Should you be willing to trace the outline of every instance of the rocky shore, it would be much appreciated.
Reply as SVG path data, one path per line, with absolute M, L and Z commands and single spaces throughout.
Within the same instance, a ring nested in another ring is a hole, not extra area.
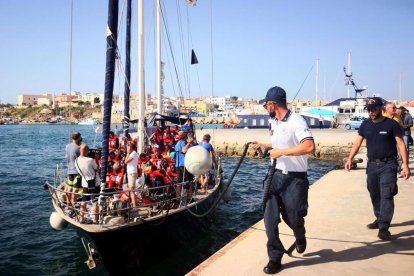
M 202 130 L 197 130 L 197 138 L 200 140 L 204 134 L 209 133 L 212 138 L 211 142 L 219 154 L 226 156 L 241 156 L 243 152 L 245 144 L 252 141 L 257 141 L 261 143 L 270 143 L 270 132 L 266 129 L 204 129 Z M 347 157 L 351 149 L 353 143 L 357 136 L 357 131 L 353 130 L 339 129 L 311 129 L 315 140 L 316 148 L 315 155 L 310 157 L 313 158 L 331 160 L 339 160 Z M 260 157 L 260 153 L 251 147 L 250 146 L 246 155 L 250 157 Z

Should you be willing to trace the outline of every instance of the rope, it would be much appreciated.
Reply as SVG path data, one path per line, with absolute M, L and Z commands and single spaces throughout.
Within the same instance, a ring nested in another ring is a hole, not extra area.
M 245 144 L 245 147 L 242 155 L 231 176 L 229 180 L 226 188 L 221 194 L 211 207 L 203 214 L 198 214 L 190 210 L 190 208 L 186 206 L 187 211 L 192 215 L 198 218 L 201 218 L 206 216 L 212 212 L 214 210 L 215 210 L 219 202 L 223 197 L 229 188 L 245 157 L 247 153 L 247 151 L 251 142 L 249 142 Z
M 315 65 L 315 64 L 314 62 L 308 73 L 306 77 L 302 83 L 300 87 L 292 100 L 292 102 L 295 100 L 298 94 L 302 88 L 304 84 L 309 76 Z

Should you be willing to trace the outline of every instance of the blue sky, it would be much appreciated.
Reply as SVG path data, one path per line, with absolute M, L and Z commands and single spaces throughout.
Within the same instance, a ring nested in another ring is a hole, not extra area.
M 183 34 L 184 48 L 195 48 L 199 61 L 198 65 L 187 68 L 190 81 L 184 94 L 194 96 L 231 95 L 249 98 L 262 98 L 269 87 L 277 85 L 286 89 L 290 100 L 295 95 L 316 59 L 320 59 L 320 98 L 328 100 L 346 96 L 342 68 L 347 62 L 347 52 L 352 50 L 352 67 L 356 84 L 361 87 L 367 85 L 370 94 L 377 93 L 389 100 L 398 99 L 400 73 L 402 77 L 402 99 L 414 99 L 414 1 L 407 0 L 293 1 L 265 0 L 260 1 L 212 0 L 212 18 L 210 13 L 211 1 L 199 0 L 197 6 L 186 8 L 184 0 L 164 0 L 170 33 L 174 49 L 180 49 L 176 15 L 178 1 L 181 9 L 183 23 L 190 22 L 190 32 L 184 23 Z M 0 45 L 0 102 L 17 103 L 17 94 L 61 93 L 69 91 L 70 0 L 20 0 L 14 1 L 0 0 L 0 32 L 2 37 Z M 73 67 L 72 89 L 77 91 L 103 93 L 105 71 L 105 30 L 107 18 L 107 3 L 103 0 L 88 1 L 74 0 Z M 146 0 L 146 13 L 145 34 L 148 43 L 145 50 L 146 78 L 146 90 L 151 93 L 155 91 L 153 54 L 154 40 L 153 0 Z M 165 92 L 169 97 L 179 94 L 170 72 L 171 58 L 163 45 L 163 60 L 167 62 L 165 74 Z M 315 74 L 313 69 L 297 98 L 306 99 L 315 99 Z M 132 49 L 133 57 L 132 90 L 137 92 L 136 54 L 137 48 L 135 44 Z M 211 80 L 210 22 L 213 18 L 213 46 L 214 90 Z M 123 80 L 117 77 L 114 93 L 123 93 Z M 182 54 L 175 52 L 179 72 L 184 71 Z M 133 31 L 133 43 L 136 42 L 136 27 Z M 185 57 L 189 60 L 190 50 L 186 50 Z M 136 26 L 136 13 L 132 25 Z M 124 43 L 119 41 L 121 50 Z

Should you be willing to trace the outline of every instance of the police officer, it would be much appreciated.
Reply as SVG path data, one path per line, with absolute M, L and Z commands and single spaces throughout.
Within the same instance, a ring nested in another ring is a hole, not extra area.
M 267 237 L 267 249 L 269 260 L 268 264 L 263 269 L 266 274 L 274 274 L 281 270 L 281 260 L 285 251 L 279 237 L 278 225 L 281 221 L 279 216 L 281 215 L 286 224 L 292 229 L 296 239 L 296 249 L 298 253 L 303 253 L 306 248 L 306 244 L 304 218 L 307 214 L 308 204 L 308 195 L 309 183 L 307 177 L 307 155 L 314 152 L 315 148 L 313 137 L 304 119 L 298 113 L 293 113 L 287 108 L 286 93 L 282 88 L 276 86 L 268 90 L 266 98 L 260 101 L 269 113 L 271 128 L 271 144 L 265 145 L 256 145 L 262 147 L 273 148 L 269 151 L 271 159 L 277 159 L 276 169 L 272 179 L 266 204 L 264 219 Z
M 391 236 L 389 229 L 394 210 L 394 196 L 398 193 L 397 182 L 397 171 L 398 167 L 397 156 L 397 146 L 399 148 L 403 163 L 402 168 L 404 179 L 410 178 L 410 171 L 408 165 L 408 155 L 402 137 L 402 130 L 399 124 L 394 120 L 384 117 L 382 113 L 383 102 L 380 98 L 375 97 L 368 100 L 366 107 L 369 113 L 369 118 L 362 123 L 358 131 L 358 136 L 353 145 L 347 161 L 344 168 L 349 171 L 352 165 L 352 161 L 359 149 L 364 139 L 366 139 L 367 153 L 368 157 L 367 172 L 367 185 L 376 218 L 374 222 L 367 225 L 368 229 L 379 229 L 378 237 L 383 240 L 390 240 Z

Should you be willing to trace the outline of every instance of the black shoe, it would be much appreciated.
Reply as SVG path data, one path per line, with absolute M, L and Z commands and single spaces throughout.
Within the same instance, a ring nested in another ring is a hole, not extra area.
M 391 234 L 388 230 L 384 229 L 380 229 L 378 233 L 378 238 L 380 238 L 382 240 L 391 240 Z
M 303 238 L 296 240 L 296 244 L 295 246 L 296 250 L 298 253 L 302 253 L 305 252 L 307 244 L 306 238 L 304 236 Z
M 263 268 L 263 271 L 267 274 L 275 274 L 279 272 L 282 268 L 280 260 L 279 262 L 277 262 L 269 261 L 267 265 Z
M 378 220 L 375 220 L 375 221 L 367 225 L 367 228 L 370 229 L 379 229 L 379 225 Z

